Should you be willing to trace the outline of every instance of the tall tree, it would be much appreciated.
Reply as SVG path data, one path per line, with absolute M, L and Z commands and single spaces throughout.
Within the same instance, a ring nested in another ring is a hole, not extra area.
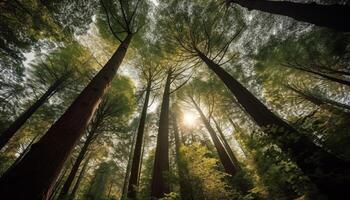
M 108 24 L 111 29 L 113 34 L 121 43 L 115 52 L 105 65 L 80 94 L 66 111 L 51 127 L 48 131 L 33 147 L 17 166 L 0 179 L 0 190 L 4 195 L 18 198 L 47 199 L 50 195 L 53 186 L 65 161 L 74 147 L 81 137 L 98 105 L 102 96 L 104 95 L 108 87 L 124 58 L 133 36 L 137 31 L 141 25 L 137 19 L 138 13 L 147 14 L 147 12 L 138 12 L 140 8 L 146 7 L 139 1 L 133 1 L 126 3 L 122 1 L 115 2 L 109 1 L 107 7 L 106 2 L 102 2 L 102 6 L 106 13 Z M 119 30 L 113 29 L 109 16 L 111 13 L 107 10 L 114 8 L 113 15 Z M 17 189 L 21 188 L 22 192 L 18 194 Z M 117 5 L 121 8 L 117 10 Z
M 69 193 L 69 198 L 70 200 L 74 200 L 77 192 L 81 183 L 82 180 L 87 170 L 88 164 L 89 166 L 90 156 L 88 156 L 85 161 L 81 169 L 75 184 L 74 185 L 74 186 L 70 194 Z
M 233 163 L 237 171 L 240 169 L 239 162 L 233 152 L 227 140 L 228 139 L 226 139 L 221 127 L 220 126 L 217 120 L 213 117 L 212 118 L 214 123 L 218 133 L 219 133 L 221 140 L 225 148 Z
M 159 125 L 157 141 L 157 145 L 155 155 L 152 181 L 151 190 L 151 196 L 157 198 L 162 198 L 165 194 L 171 192 L 166 179 L 166 174 L 169 170 L 169 154 L 168 156 L 169 148 L 169 108 L 170 100 L 171 84 L 173 72 L 172 69 L 169 69 L 166 74 L 167 78 L 165 83 L 163 95 L 161 108 L 159 120 Z
M 326 105 L 332 107 L 345 110 L 348 111 L 350 111 L 350 105 L 348 105 L 329 99 L 322 97 L 322 94 L 318 94 L 317 91 L 311 91 L 307 89 L 301 89 L 296 86 L 290 85 L 285 85 L 285 87 L 289 89 L 295 93 L 302 98 L 318 106 Z
M 156 89 L 158 86 L 157 79 L 162 71 L 156 66 L 149 66 L 153 64 L 151 63 L 147 64 L 145 63 L 139 67 L 141 71 L 141 78 L 145 79 L 146 84 L 144 101 L 140 117 L 139 125 L 137 131 L 136 141 L 134 150 L 132 163 L 130 176 L 128 186 L 128 198 L 132 199 L 136 199 L 136 190 L 135 190 L 138 185 L 139 179 L 140 167 L 142 156 L 142 150 L 145 127 L 148 107 L 149 107 L 150 94 L 152 90 Z
M 215 131 L 208 120 L 205 116 L 202 110 L 192 97 L 191 100 L 197 111 L 199 113 L 203 123 L 204 124 L 212 139 L 215 147 L 219 156 L 221 162 L 224 167 L 225 171 L 232 176 L 236 175 L 237 169 L 232 161 L 225 148 L 218 137 Z
M 131 114 L 134 102 L 133 98 L 133 86 L 128 78 L 124 77 L 118 77 L 117 79 L 113 80 L 111 88 L 103 98 L 97 110 L 86 131 L 86 138 L 82 147 L 64 184 L 58 197 L 60 199 L 64 199 L 69 193 L 71 186 L 81 164 L 89 150 L 89 147 L 98 139 L 100 139 L 103 134 L 107 132 L 108 128 L 118 126 L 120 126 L 128 120 L 128 116 Z M 116 125 L 113 126 L 109 123 L 113 123 Z
M 74 43 L 64 48 L 61 48 L 52 53 L 42 60 L 32 64 L 32 71 L 28 85 L 32 87 L 38 87 L 38 90 L 51 83 L 47 88 L 40 98 L 38 99 L 9 125 L 7 129 L 2 132 L 0 136 L 0 150 L 4 147 L 13 136 L 36 111 L 56 93 L 63 89 L 70 84 L 76 84 L 78 80 L 82 82 L 84 78 L 86 79 L 87 72 L 91 64 L 91 57 L 86 54 L 90 53 L 80 45 L 76 43 Z M 80 69 L 83 64 L 85 69 Z M 75 57 L 71 55 L 75 53 Z
M 350 6 L 337 4 L 329 5 L 318 4 L 314 2 L 312 3 L 301 3 L 280 1 L 258 0 L 226 0 L 226 4 L 234 3 L 232 4 L 237 4 L 250 10 L 256 10 L 290 17 L 297 20 L 314 24 L 318 26 L 322 26 L 338 30 L 348 32 L 350 29 L 345 20 L 350 17 Z M 327 16 L 323 15 L 326 11 Z
M 189 80 L 192 76 L 193 72 L 188 72 L 192 69 L 191 65 L 185 65 L 179 62 L 174 62 L 174 60 L 170 60 L 166 65 L 169 65 L 165 68 L 166 70 L 166 78 L 162 100 L 160 112 L 158 131 L 157 144 L 155 153 L 155 157 L 153 170 L 153 174 L 151 188 L 151 197 L 157 198 L 161 198 L 165 196 L 165 194 L 169 193 L 170 191 L 167 179 L 167 175 L 169 171 L 169 112 L 170 98 L 171 94 L 175 92 L 184 86 Z M 189 76 L 185 76 L 184 74 L 189 74 Z
M 181 152 L 181 147 L 183 144 L 180 138 L 180 130 L 178 124 L 178 117 L 180 112 L 179 107 L 175 102 L 172 106 L 172 114 L 171 112 L 172 126 L 175 143 L 175 153 L 177 168 L 179 179 L 180 191 L 180 195 L 181 199 L 185 200 L 189 200 L 194 198 L 191 184 L 189 183 L 188 176 L 189 176 L 187 166 L 182 157 Z
M 270 135 L 283 151 L 288 152 L 297 164 L 302 170 L 318 187 L 322 192 L 333 198 L 340 197 L 348 192 L 346 189 L 346 180 L 349 180 L 349 162 L 342 160 L 316 144 L 308 137 L 294 128 L 274 113 L 248 90 L 221 66 L 233 60 L 237 55 L 230 51 L 230 45 L 240 34 L 243 28 L 238 28 L 237 32 L 228 31 L 233 25 L 228 24 L 230 18 L 223 20 L 222 16 L 208 14 L 215 9 L 214 4 L 207 6 L 181 1 L 170 5 L 172 8 L 167 12 L 167 15 L 173 16 L 172 21 L 178 23 L 167 23 L 171 26 L 165 31 L 173 38 L 173 43 L 178 44 L 185 58 L 195 60 L 199 59 L 214 73 L 219 77 L 236 98 L 237 100 L 247 112 L 262 129 L 266 134 Z M 187 7 L 193 7 L 194 9 L 188 11 Z M 204 20 L 203 15 L 210 16 Z M 232 54 L 228 59 L 228 54 Z M 332 175 L 332 179 L 327 178 Z M 228 15 L 228 12 L 222 15 Z

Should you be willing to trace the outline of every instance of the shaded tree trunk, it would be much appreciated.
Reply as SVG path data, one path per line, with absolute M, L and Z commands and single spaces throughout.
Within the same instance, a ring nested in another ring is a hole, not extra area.
M 236 174 L 237 170 L 229 155 L 217 136 L 215 131 L 210 124 L 210 123 L 199 106 L 194 100 L 192 97 L 191 100 L 195 107 L 197 111 L 200 115 L 202 121 L 209 133 L 213 141 L 215 147 L 219 156 L 219 158 L 226 172 L 227 173 L 233 176 Z
M 0 138 L 0 151 L 15 134 L 30 117 L 55 93 L 63 82 L 61 79 L 55 81 L 39 99 L 25 111 L 4 131 L 1 133 Z
M 85 142 L 80 151 L 66 180 L 62 188 L 58 197 L 58 199 L 64 199 L 68 196 L 69 192 L 70 189 L 74 179 L 75 179 L 76 175 L 81 164 L 84 159 L 89 147 L 92 142 L 92 139 L 94 135 L 95 131 L 91 131 L 88 135 Z
M 80 172 L 76 182 L 73 188 L 71 194 L 70 192 L 69 198 L 70 200 L 74 200 L 76 195 L 76 193 L 78 190 L 81 182 L 84 177 L 86 170 L 87 167 L 89 163 L 91 157 L 89 156 L 88 156 L 85 161 L 83 166 Z
M 57 195 L 61 185 L 67 173 L 69 168 L 70 168 L 69 165 L 66 165 L 66 166 L 62 172 L 59 178 L 58 177 L 58 181 L 55 183 L 52 193 L 51 193 L 49 198 L 48 199 L 52 200 L 56 198 L 56 194 Z
M 287 123 L 273 113 L 261 102 L 243 86 L 228 73 L 217 64 L 211 60 L 202 53 L 198 51 L 198 55 L 207 65 L 225 84 L 235 96 L 237 100 L 252 117 L 262 130 L 272 137 L 283 151 L 289 153 L 300 168 L 318 187 L 323 193 L 328 195 L 331 198 L 340 198 L 345 195 L 348 195 L 350 192 L 347 188 L 347 184 L 350 180 L 350 163 L 342 160 L 331 154 L 315 144 L 312 140 L 305 135 L 299 132 Z
M 129 44 L 133 36 L 129 34 L 120 45 L 112 57 L 101 70 L 92 80 L 62 116 L 56 121 L 42 138 L 37 143 L 33 145 L 31 149 L 25 157 L 8 173 L 0 179 L 0 193 L 4 196 L 10 196 L 14 199 L 47 199 L 50 195 L 53 186 L 64 164 L 74 147 L 81 137 L 96 109 L 99 103 L 101 98 L 105 93 L 110 83 L 114 77 L 126 53 Z
M 274 14 L 277 14 L 290 17 L 299 21 L 307 22 L 318 26 L 322 26 L 334 29 L 341 31 L 350 31 L 350 27 L 347 20 L 350 18 L 350 6 L 346 5 L 322 5 L 314 3 L 298 3 L 282 1 L 253 0 L 226 0 L 227 3 L 235 3 L 250 10 L 258 10 Z
M 225 135 L 224 135 L 222 130 L 218 123 L 213 116 L 212 118 L 220 136 L 221 140 L 224 145 L 226 150 L 235 166 L 235 167 L 238 171 L 240 168 L 239 162 L 233 152 L 225 137 Z
M 146 122 L 147 112 L 149 101 L 150 94 L 151 90 L 151 81 L 149 81 L 147 85 L 145 98 L 144 103 L 142 110 L 138 129 L 137 134 L 132 163 L 130 177 L 128 187 L 128 198 L 133 199 L 137 198 L 136 197 L 136 187 L 138 186 L 139 178 L 140 163 L 142 158 L 141 156 L 142 152 L 142 147 L 144 135 L 144 131 Z
M 9 169 L 8 170 L 8 171 L 18 164 L 21 159 L 28 153 L 32 145 L 39 136 L 38 134 L 37 136 L 35 136 L 27 146 L 22 152 L 16 159 Z
M 172 72 L 170 69 L 167 73 L 167 76 L 163 96 L 160 115 L 159 121 L 159 125 L 157 142 L 153 172 L 152 182 L 151 187 L 151 196 L 155 198 L 162 198 L 166 194 L 170 192 L 169 186 L 165 177 L 169 170 L 169 154 L 168 156 L 169 148 L 169 114 L 170 92 L 170 88 Z
M 309 92 L 305 92 L 291 86 L 289 86 L 287 85 L 286 87 L 296 93 L 303 98 L 318 106 L 324 105 L 325 104 L 331 107 L 335 107 L 344 109 L 350 111 L 350 106 L 345 104 L 340 103 L 333 100 L 328 99 L 320 97 Z
M 302 71 L 310 73 L 321 77 L 327 80 L 338 83 L 345 85 L 350 86 L 350 81 L 349 81 L 342 79 L 327 75 L 328 74 L 321 73 L 313 70 L 307 69 L 301 67 L 291 66 L 287 66 L 288 67 Z M 285 66 L 287 65 L 283 65 Z
M 132 161 L 132 157 L 134 146 L 135 141 L 136 139 L 136 135 L 133 135 L 132 140 L 130 147 L 130 151 L 128 157 L 128 163 L 126 169 L 125 175 L 124 178 L 122 191 L 121 200 L 123 200 L 127 198 L 128 188 L 128 184 L 129 178 L 131 167 Z M 135 127 L 133 131 L 136 131 L 136 127 Z

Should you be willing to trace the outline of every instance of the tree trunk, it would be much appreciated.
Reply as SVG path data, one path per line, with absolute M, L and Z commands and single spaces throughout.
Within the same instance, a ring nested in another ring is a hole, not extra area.
M 350 19 L 350 6 L 346 5 L 322 5 L 314 3 L 300 3 L 275 1 L 259 0 L 226 0 L 227 3 L 236 3 L 243 7 L 247 8 L 249 10 L 258 10 L 274 14 L 277 14 L 290 17 L 299 21 L 307 22 L 318 26 L 322 26 L 346 32 L 350 31 L 350 27 L 347 20 Z
M 3 132 L 1 133 L 0 138 L 0 151 L 15 134 L 22 126 L 36 111 L 38 109 L 54 94 L 62 83 L 62 79 L 58 79 L 60 80 L 55 81 L 39 99 L 24 112 Z
M 62 188 L 58 197 L 58 199 L 64 199 L 68 197 L 69 191 L 74 179 L 75 179 L 76 175 L 81 164 L 87 152 L 89 147 L 92 142 L 92 139 L 94 135 L 95 131 L 91 131 L 87 137 L 85 142 L 79 153 L 67 178 Z
M 133 135 L 132 140 L 130 147 L 130 151 L 128 157 L 128 163 L 126 167 L 126 170 L 123 183 L 122 194 L 120 199 L 123 200 L 125 200 L 127 197 L 128 189 L 127 185 L 128 187 L 129 176 L 131 168 L 132 160 L 132 156 L 135 142 L 136 138 L 136 135 Z M 133 131 L 136 131 L 136 127 L 135 127 Z
M 217 130 L 218 130 L 222 143 L 223 143 L 226 150 L 229 155 L 229 156 L 234 164 L 236 169 L 238 170 L 240 169 L 240 165 L 239 162 L 233 152 L 225 137 L 225 135 L 224 135 L 222 130 L 217 121 L 216 121 L 214 117 L 212 117 L 213 120 Z
M 9 169 L 6 171 L 9 171 L 21 161 L 21 160 L 29 151 L 32 145 L 39 136 L 38 134 L 37 136 L 35 136 L 27 146 L 22 152 L 16 159 Z
M 151 196 L 155 198 L 162 198 L 166 194 L 170 192 L 169 186 L 165 177 L 169 170 L 169 154 L 168 156 L 169 148 L 169 114 L 170 92 L 170 88 L 172 72 L 170 69 L 167 74 L 167 77 L 164 90 L 161 108 L 160 116 L 159 121 L 159 125 L 157 143 L 155 155 L 155 159 L 154 164 L 152 181 L 151 188 Z
M 187 177 L 188 177 L 188 172 L 186 164 L 182 161 L 180 153 L 181 142 L 180 141 L 179 132 L 176 114 L 173 114 L 172 117 L 173 130 L 175 142 L 175 146 L 176 160 L 178 171 L 179 176 L 180 194 L 182 200 L 192 200 L 193 196 L 192 187 Z
M 133 35 L 128 35 L 124 41 L 120 45 L 114 54 L 102 69 L 92 80 L 62 116 L 56 121 L 42 138 L 35 144 L 33 144 L 32 148 L 17 166 L 12 169 L 6 176 L 1 177 L 0 182 L 0 193 L 4 196 L 11 196 L 12 199 L 47 199 L 50 195 L 53 186 L 67 158 L 81 137 L 96 109 L 99 103 L 101 98 L 105 93 L 110 83 L 114 77 L 126 53 L 127 49 Z
M 273 138 L 283 151 L 289 153 L 303 172 L 316 184 L 321 191 L 329 196 L 329 197 L 337 199 L 345 195 L 350 195 L 350 190 L 347 189 L 347 184 L 350 180 L 350 163 L 342 160 L 331 154 L 315 144 L 305 135 L 299 132 L 287 123 L 273 113 L 261 102 L 228 73 L 217 64 L 211 60 L 202 53 L 198 51 L 198 55 L 207 65 L 225 84 L 235 96 L 237 100 L 252 117 L 255 121 L 262 129 L 265 132 Z
M 350 81 L 349 81 L 342 79 L 337 78 L 332 76 L 329 76 L 329 75 L 314 71 L 315 70 L 311 70 L 299 67 L 290 67 L 296 69 L 297 69 L 301 71 L 307 72 L 321 77 L 327 80 L 338 83 L 348 86 L 350 86 Z
M 350 106 L 336 101 L 320 97 L 309 92 L 305 92 L 291 86 L 285 86 L 289 89 L 296 93 L 300 96 L 308 101 L 309 101 L 317 106 L 320 106 L 325 104 L 329 106 L 329 107 L 333 107 L 345 109 L 345 110 L 350 111 Z
M 77 180 L 73 188 L 71 194 L 70 192 L 69 198 L 70 200 L 74 200 L 76 195 L 76 193 L 78 190 L 81 182 L 84 176 L 91 157 L 89 156 L 88 156 L 80 172 Z
M 195 101 L 191 97 L 191 100 L 195 107 L 197 111 L 200 115 L 202 121 L 209 133 L 213 141 L 215 147 L 219 156 L 219 158 L 221 162 L 224 167 L 225 171 L 232 176 L 233 176 L 236 174 L 237 170 L 234 164 L 230 158 L 227 152 L 217 136 L 214 129 L 212 127 L 207 119 L 201 109 Z
M 54 186 L 53 189 L 52 193 L 51 193 L 49 198 L 47 199 L 51 200 L 55 199 L 57 194 L 58 194 L 59 188 L 60 190 L 61 183 L 62 183 L 65 176 L 66 176 L 66 172 L 67 174 L 69 167 L 69 163 L 64 169 L 61 174 Z
M 140 162 L 142 158 L 141 157 L 142 146 L 143 142 L 144 132 L 146 122 L 147 112 L 149 101 L 150 94 L 151 90 L 151 81 L 149 81 L 147 85 L 145 98 L 144 103 L 142 110 L 138 129 L 137 133 L 136 142 L 134 150 L 133 159 L 131 169 L 130 177 L 128 187 L 128 198 L 133 199 L 137 198 L 136 197 L 136 190 L 135 190 L 138 185 L 139 179 Z

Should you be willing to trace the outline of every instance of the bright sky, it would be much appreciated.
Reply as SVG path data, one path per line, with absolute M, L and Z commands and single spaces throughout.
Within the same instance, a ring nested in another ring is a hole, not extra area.
M 158 6 L 159 3 L 158 0 L 150 0 L 151 2 L 155 4 L 155 6 Z
M 196 114 L 190 111 L 185 111 L 183 114 L 183 124 L 188 127 L 192 127 L 196 124 L 197 118 Z

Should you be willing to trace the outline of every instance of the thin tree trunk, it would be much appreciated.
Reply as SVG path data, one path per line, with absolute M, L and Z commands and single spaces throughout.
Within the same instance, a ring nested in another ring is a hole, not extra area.
M 170 86 L 172 73 L 170 69 L 167 74 L 167 77 L 164 90 L 159 121 L 159 125 L 157 142 L 153 172 L 152 182 L 151 187 L 151 196 L 155 198 L 162 198 L 166 194 L 170 192 L 169 186 L 166 179 L 166 174 L 169 170 L 169 154 L 168 156 L 169 148 L 169 114 L 170 92 Z
M 123 200 L 127 198 L 127 194 L 128 190 L 127 185 L 128 187 L 129 176 L 131 168 L 132 160 L 132 155 L 136 138 L 136 137 L 135 133 L 132 138 L 132 140 L 130 150 L 128 157 L 128 163 L 126 169 L 125 175 L 124 178 L 122 191 L 122 195 L 120 199 Z M 136 131 L 136 127 L 135 127 L 133 131 Z
M 85 161 L 83 166 L 80 172 L 77 180 L 73 188 L 71 194 L 70 192 L 69 198 L 70 200 L 74 200 L 76 195 L 76 193 L 78 190 L 81 182 L 85 174 L 87 166 L 88 166 L 91 156 L 88 156 Z
M 229 117 L 231 116 L 226 115 L 226 117 L 230 123 L 237 132 L 239 132 L 240 135 L 245 133 L 242 132 L 244 132 L 237 124 L 233 122 L 233 120 Z M 248 154 L 242 145 L 240 143 L 240 148 L 245 156 L 249 155 Z M 237 142 L 239 143 L 238 139 Z
M 212 118 L 220 136 L 222 143 L 223 143 L 226 150 L 235 166 L 235 167 L 238 171 L 240 169 L 240 165 L 239 162 L 233 152 L 225 137 L 225 135 L 224 135 L 222 130 L 218 123 L 213 116 Z
M 58 79 L 60 80 L 55 81 L 39 99 L 25 111 L 4 131 L 1 133 L 0 138 L 0 151 L 15 134 L 23 125 L 36 111 L 39 108 L 55 93 L 62 83 L 62 79 Z
M 199 56 L 215 74 L 219 77 L 235 96 L 237 100 L 252 117 L 255 121 L 262 129 L 265 132 L 273 138 L 283 151 L 289 153 L 303 172 L 315 183 L 322 192 L 333 198 L 339 198 L 350 193 L 350 190 L 347 189 L 347 184 L 350 180 L 349 173 L 350 167 L 350 163 L 340 159 L 318 146 L 304 134 L 300 133 L 294 128 L 273 113 L 261 102 L 228 73 L 217 64 L 211 60 L 202 53 L 198 52 Z
M 342 79 L 337 78 L 332 76 L 311 70 L 305 69 L 306 68 L 296 67 L 292 67 L 292 68 L 300 70 L 306 72 L 319 76 L 326 79 L 327 80 L 338 83 L 345 85 L 350 86 L 350 81 L 349 81 Z
M 340 103 L 333 100 L 328 99 L 317 96 L 311 93 L 302 91 L 296 88 L 287 85 L 286 87 L 296 93 L 303 98 L 318 106 L 326 104 L 327 105 L 331 107 L 335 107 L 344 109 L 350 111 L 350 106 L 345 104 Z
M 215 131 L 212 127 L 207 119 L 199 106 L 194 100 L 192 97 L 191 100 L 195 107 L 197 111 L 200 115 L 202 121 L 209 133 L 213 141 L 215 147 L 219 156 L 219 158 L 221 162 L 224 167 L 225 171 L 232 176 L 236 175 L 237 169 L 232 161 L 229 156 L 227 152 L 217 136 Z
M 137 133 L 136 142 L 134 150 L 133 159 L 131 169 L 130 177 L 128 187 L 128 198 L 133 199 L 137 198 L 136 197 L 136 190 L 135 190 L 138 185 L 139 179 L 140 162 L 142 158 L 141 157 L 142 146 L 146 121 L 148 105 L 149 104 L 149 100 L 151 89 L 151 81 L 149 81 L 147 85 L 145 98 L 144 103 L 142 110 L 138 129 Z
M 68 197 L 69 191 L 73 182 L 73 181 L 75 178 L 82 161 L 83 161 L 90 145 L 92 143 L 92 139 L 94 135 L 95 131 L 91 131 L 87 137 L 85 142 L 79 153 L 67 178 L 62 188 L 58 197 L 58 199 L 66 199 L 64 198 Z
M 350 31 L 350 27 L 347 20 L 350 19 L 350 7 L 347 5 L 322 5 L 314 3 L 298 3 L 282 1 L 253 0 L 226 0 L 227 3 L 236 3 L 243 7 L 247 8 L 249 10 L 258 10 L 274 14 L 277 14 L 290 17 L 299 21 L 307 22 L 318 26 L 322 26 L 346 32 Z
M 177 118 L 176 114 L 173 114 L 172 118 L 173 130 L 175 142 L 175 146 L 176 160 L 178 171 L 179 176 L 180 194 L 182 200 L 191 200 L 193 199 L 193 195 L 192 188 L 187 178 L 188 176 L 187 166 L 185 164 L 182 160 L 181 158 L 180 151 L 181 144 L 179 135 L 179 131 L 178 127 Z
M 14 199 L 47 199 L 50 195 L 53 186 L 63 166 L 69 155 L 81 137 L 96 109 L 118 69 L 123 60 L 132 37 L 132 35 L 128 35 L 124 41 L 120 45 L 114 54 L 102 69 L 92 80 L 62 116 L 56 121 L 42 138 L 35 144 L 33 144 L 32 148 L 16 167 L 15 167 L 5 176 L 1 177 L 0 182 L 0 193 L 4 196 L 10 196 Z

